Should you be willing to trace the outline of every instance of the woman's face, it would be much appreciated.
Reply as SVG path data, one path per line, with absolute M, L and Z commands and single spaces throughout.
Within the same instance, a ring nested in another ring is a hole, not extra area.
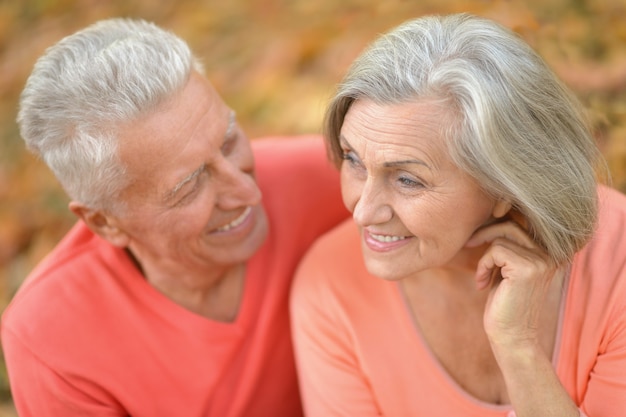
M 340 137 L 343 159 L 341 167 L 341 179 L 343 199 L 360 230 L 362 248 L 367 268 L 373 275 L 391 280 L 404 278 L 423 270 L 447 265 L 463 248 L 466 242 L 477 229 L 493 219 L 492 215 L 496 202 L 483 191 L 476 182 L 457 167 L 449 156 L 443 131 L 451 119 L 451 112 L 440 102 L 426 100 L 389 105 L 380 105 L 368 100 L 358 100 L 352 105 L 345 118 Z

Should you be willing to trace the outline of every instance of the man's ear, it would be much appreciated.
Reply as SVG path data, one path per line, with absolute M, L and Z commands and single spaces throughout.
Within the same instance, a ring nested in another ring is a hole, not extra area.
M 96 234 L 100 236 L 115 246 L 122 248 L 127 247 L 129 242 L 129 236 L 121 229 L 117 225 L 116 219 L 112 216 L 100 210 L 95 210 L 75 201 L 71 201 L 69 204 L 69 209 L 78 217 L 83 220 L 88 227 Z
M 501 218 L 508 214 L 512 207 L 512 206 L 511 202 L 505 199 L 500 199 L 498 200 L 497 200 L 492 211 L 492 215 L 496 218 Z

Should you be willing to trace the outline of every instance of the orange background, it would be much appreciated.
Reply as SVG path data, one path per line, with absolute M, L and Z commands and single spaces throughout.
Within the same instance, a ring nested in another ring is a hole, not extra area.
M 561 77 L 579 96 L 590 112 L 598 141 L 609 163 L 615 187 L 626 192 L 626 19 L 626 0 L 317 0 L 109 0 L 0 0 L 0 311 L 4 308 L 28 272 L 53 246 L 75 220 L 67 209 L 67 199 L 45 166 L 25 151 L 15 124 L 18 96 L 37 57 L 49 46 L 64 36 L 99 19 L 114 16 L 140 17 L 158 23 L 185 38 L 205 64 L 208 76 L 229 105 L 237 111 L 239 121 L 250 136 L 319 132 L 324 106 L 350 62 L 375 36 L 408 19 L 430 13 L 470 12 L 492 18 L 514 29 L 538 51 Z M 0 360 L 0 417 L 14 416 L 6 373 Z

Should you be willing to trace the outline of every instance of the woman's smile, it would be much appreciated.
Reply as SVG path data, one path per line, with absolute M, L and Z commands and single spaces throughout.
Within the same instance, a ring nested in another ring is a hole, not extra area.
M 363 240 L 366 246 L 373 251 L 380 252 L 385 252 L 393 250 L 406 245 L 413 239 L 409 236 L 404 236 L 381 234 L 373 233 L 367 229 L 363 229 L 362 236 L 363 236 Z

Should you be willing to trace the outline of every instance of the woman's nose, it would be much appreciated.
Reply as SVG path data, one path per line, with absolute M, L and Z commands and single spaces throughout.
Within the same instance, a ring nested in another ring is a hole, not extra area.
M 359 226 L 366 227 L 371 225 L 384 223 L 390 220 L 393 216 L 393 211 L 385 189 L 383 184 L 379 184 L 374 178 L 369 177 L 364 183 L 353 210 L 353 217 L 355 221 Z

